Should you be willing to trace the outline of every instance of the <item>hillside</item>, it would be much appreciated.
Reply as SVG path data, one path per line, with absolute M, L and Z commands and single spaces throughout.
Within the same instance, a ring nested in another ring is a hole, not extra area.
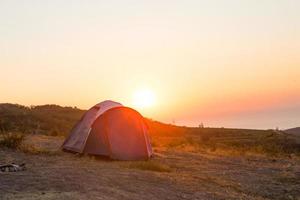
M 287 154 L 294 153 L 298 154 L 300 151 L 300 145 L 299 138 L 282 132 L 271 130 L 257 130 L 237 129 L 215 128 L 201 128 L 181 127 L 146 119 L 150 132 L 153 145 L 161 146 L 167 146 L 180 147 L 191 146 L 198 149 L 201 148 L 212 150 L 223 150 L 245 152 L 252 152 L 278 154 L 282 153 Z M 56 105 L 47 105 L 26 107 L 14 104 L 0 104 L 0 132 L 4 133 L 11 132 L 20 132 L 26 134 L 39 134 L 53 136 L 66 136 L 70 131 L 76 122 L 81 118 L 85 111 L 77 108 L 69 107 L 63 107 Z
M 285 132 L 289 134 L 292 134 L 300 137 L 300 127 L 298 127 L 294 128 L 288 129 L 283 132 Z
M 300 143 L 296 136 L 273 130 L 258 130 L 211 128 L 198 128 L 180 127 L 146 119 L 148 124 L 154 153 L 154 157 L 147 161 L 114 161 L 88 155 L 79 155 L 61 151 L 60 147 L 72 127 L 80 118 L 85 111 L 75 108 L 50 105 L 30 107 L 8 104 L 0 104 L 0 164 L 15 163 L 26 163 L 26 170 L 17 172 L 0 172 L 0 199 L 12 200 L 17 199 L 27 200 L 37 199 L 109 199 L 113 200 L 122 199 L 128 200 L 149 199 L 176 199 L 199 199 L 210 200 L 233 199 L 267 200 L 272 199 L 285 200 L 296 199 L 300 196 L 299 186 L 300 156 Z M 13 146 L 8 142 L 19 135 L 24 136 L 19 146 Z
M 27 134 L 31 134 L 35 133 L 49 135 L 63 135 L 67 134 L 76 122 L 80 119 L 84 112 L 85 111 L 76 108 L 68 107 L 63 107 L 56 105 L 47 105 L 26 107 L 21 105 L 13 104 L 0 104 L 0 131 L 5 132 L 21 132 Z

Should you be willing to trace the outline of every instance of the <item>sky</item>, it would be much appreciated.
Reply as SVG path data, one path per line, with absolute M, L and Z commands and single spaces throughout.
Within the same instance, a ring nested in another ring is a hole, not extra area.
M 157 120 L 178 125 L 197 126 L 201 123 L 210 127 L 233 127 L 262 129 L 277 128 L 284 129 L 300 125 L 300 1 L 296 0 L 181 0 L 167 0 L 137 1 L 115 0 L 108 1 L 100 0 L 63 0 L 0 0 L 0 101 L 25 105 L 58 104 L 64 106 L 75 106 L 83 109 L 87 109 L 97 103 L 107 99 L 114 100 L 135 108 L 145 116 Z M 151 94 L 152 103 L 143 107 L 135 103 L 137 95 L 146 91 Z

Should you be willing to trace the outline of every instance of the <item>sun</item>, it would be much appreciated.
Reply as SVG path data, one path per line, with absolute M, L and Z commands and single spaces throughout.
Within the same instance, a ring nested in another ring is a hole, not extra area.
M 147 108 L 151 107 L 155 104 L 155 100 L 156 100 L 154 92 L 148 89 L 143 89 L 135 92 L 133 96 L 133 102 L 136 107 L 141 108 Z

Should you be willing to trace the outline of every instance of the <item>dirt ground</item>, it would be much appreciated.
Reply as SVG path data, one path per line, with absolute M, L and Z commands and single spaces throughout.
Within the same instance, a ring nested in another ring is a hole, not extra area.
M 64 139 L 58 137 L 32 136 L 26 140 L 52 153 L 39 154 L 35 155 L 6 149 L 0 149 L 0 165 L 13 162 L 18 163 L 26 162 L 27 170 L 18 172 L 0 172 L 0 199 L 106 199 L 110 200 L 121 199 L 135 200 L 144 199 L 209 199 L 300 199 L 300 162 L 299 157 L 283 158 L 274 158 L 263 156 L 224 155 L 215 153 L 185 151 L 158 147 L 154 149 L 156 154 L 153 159 L 158 162 L 170 166 L 172 172 L 162 172 L 137 169 L 125 167 L 131 162 L 113 161 L 86 156 L 81 157 L 70 153 L 62 152 L 58 149 Z

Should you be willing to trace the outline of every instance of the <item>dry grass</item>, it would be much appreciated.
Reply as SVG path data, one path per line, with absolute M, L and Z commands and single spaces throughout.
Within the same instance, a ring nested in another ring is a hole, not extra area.
M 209 136 L 211 137 L 205 136 L 188 134 L 184 136 L 172 137 L 157 136 L 152 138 L 154 141 L 157 147 L 164 147 L 168 149 L 176 149 L 181 151 L 200 152 L 226 152 L 232 154 L 238 155 L 255 154 L 259 154 L 269 156 L 288 156 L 293 155 L 300 156 L 300 144 L 285 135 L 274 134 L 266 135 L 249 135 L 245 134 L 235 135 L 226 136 L 228 135 Z
M 20 144 L 19 150 L 23 152 L 23 153 L 35 155 L 43 155 L 52 156 L 60 154 L 62 152 L 56 151 L 52 151 L 44 148 L 33 146 L 35 145 L 27 144 L 22 144 L 21 146 Z
M 56 155 L 60 153 L 60 151 L 56 150 L 57 151 L 50 150 L 46 148 L 38 146 L 36 146 L 27 142 L 26 139 L 27 138 L 25 134 L 19 133 L 4 133 L 6 134 L 1 134 L 0 139 L 0 147 L 2 147 L 15 150 L 20 151 L 27 154 L 40 155 L 38 154 L 47 155 Z
M 262 199 L 296 199 L 300 196 L 299 189 L 299 171 L 300 161 L 298 157 L 290 158 L 282 157 L 274 159 L 267 156 L 244 156 L 227 154 L 216 149 L 216 153 L 200 152 L 200 146 L 197 152 L 190 152 L 185 149 L 198 147 L 197 142 L 202 145 L 197 137 L 186 139 L 181 137 L 155 138 L 159 147 L 154 147 L 155 157 L 148 161 L 109 161 L 86 156 L 78 156 L 63 152 L 56 156 L 44 156 L 50 152 L 58 152 L 63 139 L 58 137 L 35 135 L 28 135 L 23 144 L 27 145 L 23 152 L 0 147 L 0 163 L 19 163 L 26 162 L 27 170 L 16 173 L 1 174 L 1 182 L 5 183 L 0 186 L 0 199 L 76 199 L 114 199 L 137 200 L 142 198 L 147 200 L 158 199 L 202 199 L 206 200 L 225 199 L 247 199 L 251 200 Z M 166 147 L 168 143 L 174 141 L 174 147 Z M 185 142 L 179 142 L 182 138 Z M 211 137 L 210 142 L 215 140 Z
M 20 133 L 5 133 L 7 134 L 2 134 L 0 138 L 0 147 L 5 147 L 11 149 L 19 149 L 21 145 L 25 138 L 25 135 Z
M 293 176 L 279 176 L 281 177 L 276 177 L 276 180 L 279 182 L 289 184 L 293 184 L 300 185 L 300 182 L 299 177 Z
M 124 167 L 132 169 L 136 169 L 148 171 L 163 172 L 171 172 L 172 170 L 172 169 L 169 165 L 161 163 L 157 161 L 151 160 L 147 161 L 141 161 L 129 162 L 124 165 Z

